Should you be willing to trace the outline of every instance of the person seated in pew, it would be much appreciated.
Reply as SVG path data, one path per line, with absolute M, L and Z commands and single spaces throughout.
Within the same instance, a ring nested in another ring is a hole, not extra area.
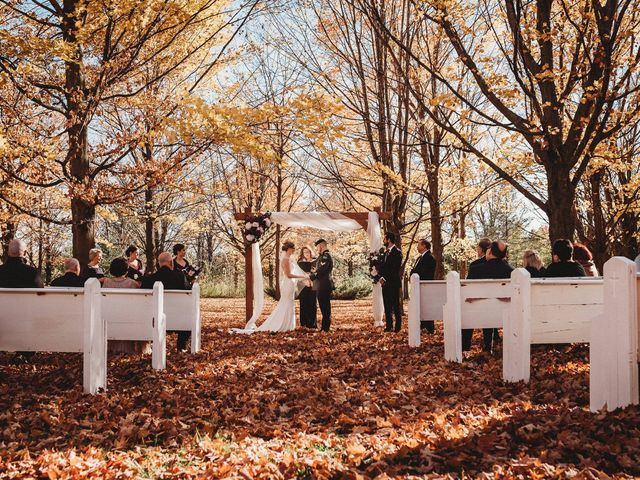
M 128 289 L 137 289 L 140 284 L 127 276 L 129 265 L 127 259 L 120 257 L 112 260 L 109 270 L 111 277 L 104 277 L 102 285 L 103 288 Z M 108 353 L 117 354 L 150 354 L 152 350 L 151 347 L 151 342 L 135 340 L 108 340 Z
M 64 275 L 61 276 L 53 280 L 50 285 L 53 287 L 84 287 L 85 280 L 80 275 L 80 264 L 78 260 L 74 258 L 68 258 L 64 260 Z
M 502 241 L 492 241 L 486 252 L 486 261 L 475 265 L 470 268 L 467 279 L 509 279 L 514 269 L 506 260 L 508 245 Z M 496 329 L 490 328 L 483 328 L 483 351 L 491 354 Z M 462 351 L 470 351 L 473 332 L 473 329 L 462 329 Z
M 102 260 L 103 254 L 102 250 L 98 248 L 94 248 L 89 250 L 89 260 L 88 264 L 84 267 L 81 273 L 81 276 L 85 281 L 90 278 L 96 278 L 102 283 L 105 274 L 103 270 L 100 265 L 100 261 Z
M 478 258 L 469 264 L 469 268 L 478 264 L 485 263 L 486 261 L 486 251 L 490 246 L 492 242 L 491 238 L 484 237 L 479 240 L 477 247 L 477 252 Z
M 556 239 L 552 246 L 552 252 L 553 262 L 547 267 L 545 275 L 547 278 L 570 277 L 578 277 L 587 276 L 582 266 L 578 263 L 572 260 L 573 248 L 572 243 L 567 239 Z
M 543 265 L 541 258 L 538 252 L 534 250 L 526 250 L 523 255 L 523 266 L 529 273 L 532 278 L 540 278 L 545 276 L 546 270 Z
M 417 274 L 419 275 L 421 281 L 434 280 L 436 266 L 436 262 L 431 252 L 431 243 L 425 239 L 418 240 L 417 250 L 419 254 L 415 261 L 410 273 L 410 275 Z M 428 320 L 426 321 L 421 321 L 421 329 L 426 329 L 428 333 L 433 334 L 434 332 L 434 320 Z
M 584 245 L 575 241 L 573 244 L 573 250 L 572 259 L 576 262 L 580 264 L 583 268 L 585 272 L 586 276 L 596 277 L 599 276 L 598 270 L 593 261 L 593 256 L 589 249 Z
M 169 252 L 163 252 L 158 255 L 157 261 L 158 267 L 158 271 L 153 274 L 144 277 L 142 281 L 142 288 L 147 289 L 152 289 L 155 282 L 161 282 L 165 290 L 189 290 L 188 281 L 183 273 L 174 269 L 173 258 Z M 178 352 L 185 352 L 187 349 L 187 343 L 190 338 L 190 331 L 177 331 L 178 335 L 177 344 L 177 348 Z M 168 333 L 177 332 L 168 330 Z
M 7 253 L 8 257 L 5 263 L 0 266 L 0 288 L 43 288 L 43 284 L 40 271 L 34 267 L 27 264 L 26 255 L 26 245 L 20 240 L 14 239 L 9 242 Z
M 139 288 L 139 283 L 127 276 L 129 265 L 126 259 L 122 257 L 113 259 L 108 270 L 112 277 L 105 277 L 102 286 L 105 288 L 127 288 L 132 289 Z

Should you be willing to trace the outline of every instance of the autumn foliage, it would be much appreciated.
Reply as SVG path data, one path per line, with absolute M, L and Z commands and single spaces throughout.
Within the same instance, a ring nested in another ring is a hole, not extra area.
M 227 328 L 242 325 L 242 301 L 206 300 L 203 304 L 203 351 L 197 355 L 173 353 L 174 342 L 169 342 L 167 371 L 152 371 L 148 357 L 132 356 L 109 358 L 108 392 L 95 396 L 81 394 L 81 355 L 72 354 L 38 354 L 31 365 L 13 365 L 11 354 L 0 354 L 0 478 L 379 478 L 415 476 L 554 478 L 601 478 L 640 475 L 640 409 L 636 406 L 612 413 L 590 414 L 588 407 L 588 349 L 584 346 L 533 347 L 531 383 L 508 384 L 501 381 L 501 351 L 488 358 L 477 350 L 463 365 L 444 362 L 441 329 L 432 337 L 424 335 L 420 349 L 409 349 L 405 334 L 383 334 L 372 326 L 368 301 L 336 303 L 335 328 L 330 334 L 300 330 L 279 334 L 232 335 Z

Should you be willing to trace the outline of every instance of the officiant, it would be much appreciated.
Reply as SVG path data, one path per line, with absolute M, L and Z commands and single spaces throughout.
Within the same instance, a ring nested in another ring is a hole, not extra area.
M 316 293 L 313 289 L 311 280 L 309 280 L 303 289 L 299 292 L 300 312 L 300 324 L 302 327 L 317 329 L 316 300 Z M 311 249 L 307 246 L 302 247 L 300 255 L 298 259 L 298 265 L 305 273 L 310 273 L 315 265 L 316 260 L 313 256 Z

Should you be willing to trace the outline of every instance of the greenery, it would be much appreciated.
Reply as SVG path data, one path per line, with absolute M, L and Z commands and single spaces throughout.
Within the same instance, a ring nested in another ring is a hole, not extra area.
M 340 300 L 350 300 L 367 297 L 372 293 L 373 285 L 370 277 L 362 274 L 359 274 L 351 277 L 346 277 L 336 282 L 336 290 L 334 291 L 333 298 Z
M 229 282 L 225 277 L 211 277 L 203 282 L 200 282 L 201 292 L 201 297 L 206 298 L 239 298 L 244 297 L 245 293 L 243 281 L 241 286 L 240 283 L 237 288 L 234 287 L 233 282 Z

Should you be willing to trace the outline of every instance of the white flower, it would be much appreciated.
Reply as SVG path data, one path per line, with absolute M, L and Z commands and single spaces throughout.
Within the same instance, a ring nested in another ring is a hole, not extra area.
M 258 222 L 253 222 L 252 225 L 252 227 L 256 228 L 260 226 L 259 225 Z
M 253 225 L 249 222 L 248 221 L 245 225 L 245 229 L 249 230 L 252 226 Z
M 249 235 L 246 235 L 246 240 L 250 242 L 255 240 L 255 236 L 251 234 L 247 234 Z
M 266 226 L 267 227 L 268 227 L 272 224 L 271 223 L 270 219 L 266 218 L 264 221 L 264 223 Z

